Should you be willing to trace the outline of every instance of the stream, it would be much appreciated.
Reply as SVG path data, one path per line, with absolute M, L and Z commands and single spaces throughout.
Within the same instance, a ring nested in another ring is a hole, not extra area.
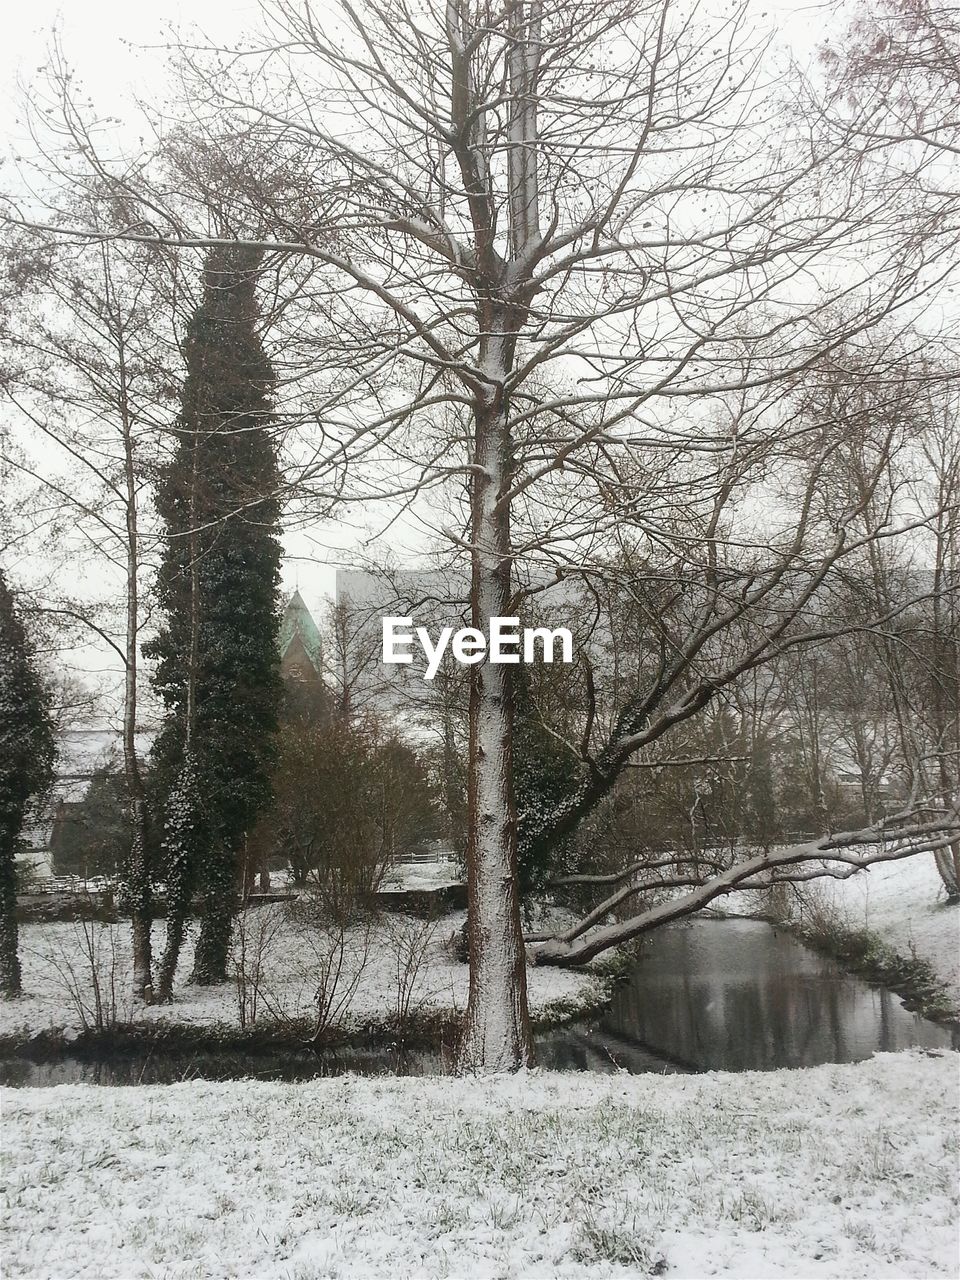
M 895 992 L 863 982 L 768 923 L 746 919 L 704 920 L 660 929 L 645 945 L 641 957 L 600 1015 L 546 1031 L 537 1036 L 538 1064 L 547 1069 L 610 1072 L 677 1072 L 761 1070 L 863 1060 L 876 1053 L 917 1046 L 938 1050 L 960 1047 L 960 1033 L 909 1012 Z M 44 1062 L 16 1056 L 0 1059 L 0 1083 L 9 1086 L 46 1086 L 77 1082 L 122 1085 L 169 1083 L 195 1078 L 215 1080 L 250 1078 L 293 1081 L 340 1073 L 425 1075 L 441 1073 L 447 1067 L 439 1050 L 415 1050 L 404 1053 L 388 1046 L 315 1052 L 284 1050 L 252 1052 L 146 1050 L 131 1054 L 61 1056 Z
M 547 1035 L 541 1062 L 561 1069 L 646 1071 L 765 1070 L 864 1060 L 873 1054 L 913 1047 L 940 1049 L 960 1046 L 959 1033 L 908 1011 L 897 993 L 866 983 L 769 923 L 746 919 L 703 920 L 665 928 L 652 935 L 639 962 L 615 992 L 610 1007 L 594 1022 L 572 1025 Z

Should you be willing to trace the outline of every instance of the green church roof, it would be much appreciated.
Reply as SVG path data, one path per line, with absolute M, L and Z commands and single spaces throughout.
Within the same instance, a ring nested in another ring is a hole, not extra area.
M 279 637 L 279 647 L 282 660 L 294 640 L 298 635 L 304 648 L 319 675 L 322 665 L 322 640 L 315 622 L 298 591 L 295 590 L 287 604 L 281 622 Z

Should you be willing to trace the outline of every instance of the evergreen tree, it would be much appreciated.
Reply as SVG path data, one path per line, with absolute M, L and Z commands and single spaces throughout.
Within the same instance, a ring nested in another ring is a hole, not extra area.
M 47 695 L 34 666 L 33 656 L 12 595 L 0 568 L 0 996 L 15 997 L 21 992 L 21 973 L 18 955 L 15 860 L 28 804 L 50 782 L 55 754 L 55 742 Z
M 546 729 L 532 691 L 529 669 L 521 666 L 514 669 L 514 780 L 517 820 L 517 854 L 519 891 L 525 901 L 532 892 L 543 889 L 567 854 L 566 841 L 561 841 L 549 849 L 538 847 L 533 838 L 544 815 L 577 786 L 578 762 L 567 747 Z
M 131 826 L 124 775 L 113 759 L 95 769 L 81 800 L 60 811 L 67 815 L 55 823 L 50 842 L 51 866 L 57 875 L 112 876 L 119 874 L 123 885 L 132 843 Z
M 153 680 L 167 711 L 153 754 L 163 806 L 169 936 L 158 979 L 158 996 L 169 999 L 187 912 L 195 891 L 203 897 L 203 917 L 192 979 L 203 984 L 224 980 L 236 895 L 237 871 L 245 837 L 269 797 L 269 773 L 282 694 L 278 649 L 280 561 L 278 475 L 270 397 L 274 375 L 258 334 L 255 290 L 257 261 L 242 250 L 215 250 L 206 259 L 204 299 L 191 320 L 185 346 L 187 373 L 183 389 L 175 453 L 158 487 L 157 505 L 167 530 L 157 590 L 166 623 L 146 652 L 157 661 Z

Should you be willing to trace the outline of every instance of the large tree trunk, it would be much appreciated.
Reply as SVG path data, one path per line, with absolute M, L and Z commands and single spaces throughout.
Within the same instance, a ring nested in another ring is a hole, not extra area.
M 483 662 L 471 668 L 469 769 L 468 918 L 470 965 L 469 997 L 458 1057 L 460 1071 L 512 1071 L 533 1063 L 533 1046 L 527 1006 L 525 961 L 517 881 L 516 818 L 513 793 L 512 746 L 512 666 Z M 511 569 L 509 513 L 496 505 L 508 476 L 509 436 L 506 411 L 501 404 L 479 406 L 476 415 L 476 459 L 482 471 L 475 473 L 473 500 L 473 545 L 471 596 L 472 625 L 488 636 L 490 618 L 509 614 Z
M 179 873 L 168 875 L 168 888 L 166 922 L 166 939 L 163 953 L 159 964 L 155 994 L 158 1002 L 165 1003 L 172 999 L 172 990 L 184 938 L 186 921 L 190 905 L 192 879 L 186 866 L 182 865 Z
M 18 956 L 18 927 L 16 917 L 16 887 L 15 856 L 16 840 L 12 834 L 0 828 L 0 996 L 7 998 L 18 997 L 21 993 L 21 969 Z
M 119 308 L 115 312 L 119 383 L 119 406 L 122 430 L 125 491 L 126 616 L 125 621 L 125 676 L 122 742 L 126 793 L 131 823 L 131 849 L 126 875 L 126 894 L 131 915 L 134 997 L 148 1003 L 153 999 L 151 934 L 152 910 L 149 853 L 148 808 L 136 750 L 136 737 L 139 609 L 138 567 L 139 558 L 137 465 L 135 451 L 134 425 L 128 392 L 128 372 L 124 323 Z M 107 252 L 104 248 L 104 269 L 109 298 L 110 280 Z
M 947 900 L 951 903 L 960 899 L 960 842 L 955 842 L 950 849 L 938 850 L 935 854 L 937 868 L 947 894 Z
M 167 894 L 165 947 L 158 969 L 155 998 L 162 1003 L 170 1000 L 185 931 L 185 924 L 193 895 L 198 857 L 206 847 L 207 834 L 204 826 L 202 797 L 189 745 L 178 778 L 167 803 L 166 837 L 168 846 L 166 874 Z
M 167 923 L 165 947 L 158 974 L 157 997 L 162 1002 L 170 1002 L 185 931 L 185 924 L 196 882 L 199 862 L 209 849 L 204 796 L 193 753 L 193 737 L 196 718 L 196 691 L 199 645 L 199 580 L 198 576 L 197 503 L 198 480 L 196 451 L 194 449 L 191 469 L 189 537 L 190 543 L 190 638 L 184 723 L 184 753 L 177 782 L 167 801 L 166 822 L 168 848 L 167 885 Z
M 469 769 L 468 900 L 470 991 L 459 1055 L 460 1070 L 512 1071 L 533 1063 L 534 1055 L 527 1000 L 526 975 L 517 875 L 517 827 L 513 788 L 513 666 L 483 662 L 471 668 Z M 504 383 L 514 362 L 517 336 L 530 296 L 482 297 L 480 312 L 480 366 L 488 379 L 489 393 L 476 401 L 472 486 L 472 624 L 489 639 L 491 617 L 510 616 L 512 564 L 509 489 L 513 479 L 513 447 Z M 508 174 L 510 247 L 515 263 L 522 263 L 539 239 L 539 201 L 537 88 L 540 47 L 540 1 L 532 0 L 528 6 L 517 4 L 509 17 L 511 51 L 507 62 L 510 85 Z M 489 210 L 477 221 L 479 260 L 498 277 Z M 472 166 L 474 179 L 482 172 L 482 166 Z
M 951 572 L 951 562 L 956 553 L 954 520 L 949 493 L 941 492 L 941 498 L 951 515 L 941 514 L 938 524 L 937 554 L 933 586 L 934 635 L 933 706 L 938 781 L 942 803 L 946 809 L 957 803 L 957 770 L 960 765 L 960 707 L 956 704 L 960 693 L 960 633 L 956 614 L 958 585 L 955 570 Z M 936 851 L 936 864 L 950 903 L 960 898 L 960 838 L 947 848 Z
M 184 937 L 187 910 L 183 903 L 168 894 L 165 947 L 158 969 L 156 989 L 156 1000 L 161 1003 L 169 1002 L 172 998 L 172 989 Z
M 153 999 L 152 954 L 152 891 L 148 861 L 147 806 L 141 790 L 139 795 L 132 790 L 128 771 L 128 792 L 131 796 L 132 839 L 128 877 L 129 907 L 131 914 L 133 961 L 134 997 L 150 1004 Z M 137 769 L 137 779 L 133 786 L 143 786 Z

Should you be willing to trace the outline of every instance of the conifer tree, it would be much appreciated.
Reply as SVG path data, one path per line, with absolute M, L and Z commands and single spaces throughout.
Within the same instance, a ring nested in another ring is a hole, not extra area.
M 15 859 L 29 802 L 50 782 L 55 755 L 55 742 L 47 695 L 36 670 L 31 649 L 12 594 L 0 568 L 0 996 L 17 997 L 21 991 L 21 972 L 18 954 Z
M 187 374 L 183 388 L 175 453 L 158 488 L 157 504 L 167 532 L 157 591 L 166 622 L 147 652 L 158 661 L 153 679 L 167 712 L 153 752 L 162 801 L 168 905 L 168 936 L 158 978 L 158 997 L 169 998 L 190 902 L 197 891 L 202 896 L 203 914 L 192 979 L 202 984 L 225 980 L 231 927 L 236 901 L 237 869 L 246 835 L 269 796 L 269 776 L 282 691 L 278 650 L 280 560 L 278 474 L 270 396 L 274 375 L 258 333 L 255 256 L 217 248 L 207 256 L 203 301 L 191 320 L 185 346 Z

